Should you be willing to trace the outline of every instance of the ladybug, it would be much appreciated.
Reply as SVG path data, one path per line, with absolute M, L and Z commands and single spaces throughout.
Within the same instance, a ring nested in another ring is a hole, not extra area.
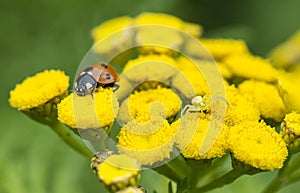
M 100 62 L 91 65 L 83 70 L 79 75 L 76 80 L 74 85 L 76 94 L 79 96 L 84 96 L 89 95 L 89 94 L 93 96 L 93 94 L 96 88 L 100 86 L 113 86 L 117 88 L 118 88 L 119 85 L 114 84 L 119 80 L 119 75 L 115 69 L 111 66 L 107 64 Z

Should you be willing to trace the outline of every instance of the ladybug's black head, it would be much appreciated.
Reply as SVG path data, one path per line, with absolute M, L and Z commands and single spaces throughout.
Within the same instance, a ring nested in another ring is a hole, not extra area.
M 77 78 L 77 79 L 74 86 L 75 87 L 75 91 L 78 96 L 94 95 L 92 94 L 97 86 L 97 82 L 90 74 L 86 73 L 81 75 Z

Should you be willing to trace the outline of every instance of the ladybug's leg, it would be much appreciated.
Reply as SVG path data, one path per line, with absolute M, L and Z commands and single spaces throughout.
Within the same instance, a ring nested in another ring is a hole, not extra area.
M 90 94 L 92 98 L 93 99 L 94 99 L 94 95 L 96 87 L 93 87 L 91 90 Z
M 114 90 L 113 88 L 113 92 L 117 91 L 119 89 L 120 85 L 115 83 L 113 86 Z

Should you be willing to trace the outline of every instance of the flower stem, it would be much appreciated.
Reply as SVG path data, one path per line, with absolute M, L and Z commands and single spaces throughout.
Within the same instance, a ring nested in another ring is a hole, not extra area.
M 236 179 L 244 174 L 246 174 L 240 172 L 235 169 L 232 169 L 232 170 L 220 177 L 214 180 L 206 185 L 203 186 L 195 190 L 194 192 L 206 192 L 213 189 L 222 187 L 223 186 L 231 183 L 235 181 Z
M 57 121 L 52 123 L 48 125 L 53 129 L 51 130 L 55 131 L 64 141 L 65 142 L 76 151 L 89 158 L 93 157 L 93 153 L 87 149 L 87 147 L 83 144 L 82 140 L 63 124 Z
M 190 169 L 186 164 L 186 162 L 184 158 L 180 155 L 178 155 L 178 156 L 169 162 L 153 169 L 157 172 L 163 175 L 173 181 L 177 183 L 178 184 L 183 182 L 181 181 L 187 180 L 185 179 L 189 176 L 190 170 Z
M 182 156 L 182 155 L 179 154 L 178 156 L 166 164 L 170 169 L 176 173 L 178 177 L 182 180 L 186 179 L 189 175 L 190 173 L 190 169 L 187 165 L 185 160 Z

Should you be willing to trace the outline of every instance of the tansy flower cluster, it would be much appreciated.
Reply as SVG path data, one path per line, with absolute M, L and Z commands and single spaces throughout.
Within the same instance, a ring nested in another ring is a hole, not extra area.
M 110 192 L 144 192 L 144 188 L 138 186 L 141 167 L 152 168 L 176 183 L 178 192 L 188 190 L 192 192 L 205 192 L 231 183 L 240 176 L 246 174 L 252 175 L 259 172 L 280 169 L 284 171 L 292 155 L 299 152 L 300 118 L 300 104 L 298 98 L 300 91 L 298 84 L 299 69 L 290 67 L 299 62 L 296 56 L 299 52 L 287 55 L 288 47 L 299 45 L 298 34 L 271 52 L 268 58 L 252 55 L 245 41 L 236 39 L 210 39 L 201 37 L 203 29 L 200 25 L 184 21 L 175 16 L 158 13 L 143 13 L 135 17 L 123 16 L 109 20 L 92 29 L 91 33 L 94 43 L 91 53 L 111 60 L 111 65 L 118 68 L 119 78 L 112 84 L 104 83 L 112 78 L 109 74 L 102 77 L 102 70 L 97 80 L 91 75 L 94 71 L 88 68 L 83 73 L 87 73 L 84 89 L 88 89 L 94 85 L 87 81 L 92 79 L 97 85 L 83 96 L 75 91 L 68 95 L 69 77 L 59 70 L 48 70 L 26 79 L 11 92 L 9 101 L 12 107 L 22 111 L 35 120 L 48 125 L 70 145 L 85 155 L 91 157 L 91 153 L 77 141 L 81 132 L 87 133 L 89 145 L 100 148 L 92 160 L 92 167 L 99 179 Z M 224 176 L 217 174 L 218 168 L 226 164 L 223 157 L 231 157 L 232 167 Z M 217 160 L 224 160 L 217 166 Z M 268 187 L 269 192 L 275 190 Z M 107 148 L 113 150 L 108 152 Z

